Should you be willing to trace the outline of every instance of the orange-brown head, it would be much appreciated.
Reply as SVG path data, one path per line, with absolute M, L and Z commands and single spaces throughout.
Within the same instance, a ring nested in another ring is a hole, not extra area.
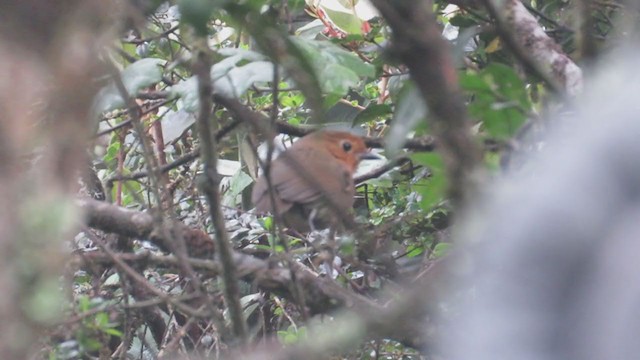
M 321 207 L 324 212 L 340 217 L 348 213 L 353 205 L 355 191 L 353 176 L 359 162 L 364 159 L 379 158 L 374 154 L 370 153 L 362 138 L 346 132 L 336 131 L 318 131 L 305 136 L 299 140 L 272 162 L 270 174 L 277 212 L 284 218 L 287 224 L 301 231 L 306 231 L 311 227 L 305 224 L 314 222 L 308 217 L 318 212 Z M 266 180 L 263 175 L 254 186 L 252 199 L 259 212 L 274 212 Z M 295 217 L 302 221 L 286 221 Z M 320 221 L 328 225 L 334 220 Z
M 377 155 L 370 152 L 362 138 L 347 132 L 339 131 L 332 131 L 326 130 L 311 133 L 304 137 L 294 144 L 290 150 L 297 151 L 294 149 L 306 147 L 314 148 L 319 151 L 326 151 L 338 161 L 344 164 L 353 175 L 360 161 L 364 159 L 378 159 Z

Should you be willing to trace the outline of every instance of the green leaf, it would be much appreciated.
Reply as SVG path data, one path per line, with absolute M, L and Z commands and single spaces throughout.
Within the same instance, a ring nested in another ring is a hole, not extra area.
M 415 163 L 428 167 L 430 171 L 430 175 L 427 179 L 423 179 L 414 184 L 413 185 L 413 189 L 421 195 L 420 206 L 423 210 L 429 210 L 444 199 L 448 185 L 442 158 L 440 154 L 434 152 L 430 153 L 417 153 L 410 156 Z
M 95 351 L 103 348 L 103 344 L 99 341 L 97 339 L 91 338 L 87 338 L 82 341 L 82 343 L 83 347 L 90 351 Z
M 378 14 L 374 7 L 367 1 L 341 0 L 324 0 L 317 5 L 325 14 L 328 19 L 337 27 L 348 34 L 362 34 L 362 26 L 363 22 L 369 20 L 378 15 Z
M 449 243 L 438 243 L 434 248 L 433 253 L 433 257 L 438 258 L 444 256 L 449 250 L 451 248 L 451 244 Z
M 334 25 L 344 32 L 348 34 L 362 34 L 362 24 L 364 22 L 352 13 L 341 11 L 331 9 L 326 7 L 322 7 L 328 17 Z
M 241 194 L 243 190 L 253 182 L 253 179 L 249 175 L 242 171 L 237 171 L 229 180 L 229 188 L 227 192 L 224 196 L 227 201 L 225 201 L 226 205 L 232 206 L 236 206 L 236 197 Z
M 424 248 L 425 247 L 412 245 L 408 247 L 408 250 L 406 256 L 409 258 L 415 257 L 420 255 L 424 252 Z
M 353 87 L 357 84 L 361 77 L 375 77 L 375 69 L 373 65 L 364 62 L 355 55 L 327 41 L 310 41 L 297 38 L 291 36 L 290 40 L 302 53 L 312 65 L 324 93 L 329 93 L 343 95 L 348 91 L 349 87 Z
M 111 142 L 107 148 L 106 153 L 104 157 L 104 161 L 108 163 L 116 160 L 117 159 L 117 155 L 120 149 L 121 144 L 116 138 L 116 137 L 111 138 L 116 141 Z
M 208 0 L 180 0 L 178 3 L 179 9 L 181 16 L 180 20 L 183 23 L 191 25 L 199 36 L 207 36 L 207 24 L 212 14 L 216 4 L 222 1 Z
M 325 115 L 327 119 L 331 119 L 331 123 L 336 124 L 341 124 L 345 127 L 352 127 L 352 122 L 361 111 L 357 106 L 351 103 L 342 101 L 344 102 L 337 102 L 334 106 L 327 110 L 326 115 Z
M 265 83 L 273 80 L 273 73 L 274 67 L 273 63 L 266 61 L 256 61 L 243 66 L 235 67 L 225 74 L 217 77 L 212 77 L 214 84 L 214 92 L 229 97 L 241 97 L 254 83 Z M 216 65 L 211 69 L 213 74 L 216 70 Z
M 240 62 L 244 64 L 257 61 L 265 61 L 268 59 L 261 54 L 256 52 L 244 49 L 235 49 L 227 48 L 218 50 L 217 54 L 224 57 L 223 59 L 215 63 L 211 69 L 211 75 L 212 79 L 216 79 L 226 74 L 234 68 L 239 66 Z
M 171 143 L 179 138 L 195 123 L 196 119 L 193 114 L 182 109 L 177 111 L 169 110 L 161 120 L 162 132 L 165 143 Z
M 221 49 L 218 53 L 226 57 L 212 66 L 211 71 L 211 77 L 213 84 L 213 92 L 230 97 L 239 97 L 245 94 L 248 89 L 256 83 L 265 83 L 273 80 L 273 63 L 266 61 L 264 56 L 256 52 L 240 49 Z M 171 94 L 180 98 L 179 108 L 192 113 L 197 112 L 199 107 L 199 96 L 197 90 L 197 78 L 193 76 L 176 84 L 169 89 Z
M 359 81 L 359 77 L 355 72 L 344 66 L 335 63 L 333 64 L 327 64 L 325 73 L 321 78 L 320 83 L 323 91 L 327 93 L 338 94 L 346 94 L 350 88 L 355 87 Z
M 427 114 L 427 108 L 423 98 L 418 90 L 412 82 L 406 82 L 404 87 L 400 94 L 390 129 L 386 137 L 386 150 L 388 155 L 392 157 L 401 149 L 405 142 L 408 134 L 413 131 L 418 124 L 425 121 Z
M 465 15 L 460 14 L 456 14 L 456 15 L 449 19 L 449 23 L 454 26 L 464 28 L 473 26 L 477 24 L 477 22 L 472 17 Z
M 315 19 L 317 20 L 312 21 L 301 27 L 296 30 L 296 36 L 306 40 L 314 40 L 318 34 L 319 34 L 324 30 L 325 26 L 320 19 Z
M 102 312 L 95 314 L 95 324 L 100 328 L 107 326 L 109 322 L 109 318 L 107 314 L 103 312 Z
M 150 86 L 162 80 L 162 67 L 166 62 L 165 60 L 156 58 L 145 58 L 134 63 L 123 70 L 120 75 L 123 83 L 129 96 L 135 96 L 140 89 Z M 125 104 L 124 100 L 113 82 L 99 90 L 92 106 L 92 113 L 96 116 L 108 111 L 123 107 Z
M 106 328 L 101 330 L 103 331 L 103 332 L 109 335 L 118 337 L 122 337 L 123 335 L 123 333 L 117 329 L 115 328 Z
M 463 74 L 460 79 L 461 87 L 474 97 L 468 108 L 471 116 L 481 121 L 484 129 L 491 137 L 499 139 L 507 139 L 514 135 L 525 121 L 527 113 L 531 108 L 531 104 L 524 83 L 513 69 L 501 64 L 491 64 L 480 72 Z
M 378 104 L 374 103 L 371 104 L 357 115 L 352 124 L 353 126 L 366 123 L 373 120 L 383 117 L 393 113 L 391 106 L 387 104 Z
M 160 82 L 162 79 L 162 67 L 166 62 L 166 60 L 155 58 L 146 58 L 135 62 L 123 70 L 121 77 L 124 84 L 130 96 L 137 94 L 139 90 Z
M 30 284 L 32 291 L 29 297 L 26 298 L 22 304 L 25 314 L 34 322 L 43 324 L 57 322 L 62 314 L 61 310 L 66 302 L 59 288 L 60 285 L 55 278 L 48 278 L 44 277 L 35 284 Z
M 199 96 L 197 90 L 197 81 L 198 81 L 196 76 L 193 76 L 185 80 L 179 82 L 173 86 L 168 89 L 170 93 L 174 96 L 179 97 L 178 108 L 190 112 L 194 113 L 198 111 L 199 107 Z

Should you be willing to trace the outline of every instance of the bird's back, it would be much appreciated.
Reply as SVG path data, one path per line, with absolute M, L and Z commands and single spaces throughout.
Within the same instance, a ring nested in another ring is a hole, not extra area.
M 323 202 L 329 203 L 328 207 L 337 207 L 341 210 L 346 211 L 353 205 L 353 199 L 355 191 L 351 174 L 347 166 L 336 160 L 329 152 L 324 149 L 302 144 L 296 147 L 297 143 L 272 162 L 270 176 L 278 213 L 282 214 L 290 210 L 296 204 L 315 208 Z M 262 176 L 256 183 L 253 190 L 252 199 L 259 212 L 272 212 L 273 208 L 266 179 Z

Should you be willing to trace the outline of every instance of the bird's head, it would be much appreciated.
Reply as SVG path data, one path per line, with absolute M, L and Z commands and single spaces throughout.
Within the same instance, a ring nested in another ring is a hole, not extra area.
M 359 162 L 365 159 L 379 159 L 379 156 L 369 150 L 362 138 L 351 133 L 338 131 L 321 131 L 312 134 L 314 142 L 331 153 L 336 159 L 342 162 L 354 173 Z

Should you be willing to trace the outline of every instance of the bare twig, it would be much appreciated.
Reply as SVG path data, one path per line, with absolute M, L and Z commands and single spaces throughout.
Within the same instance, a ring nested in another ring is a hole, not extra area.
M 183 303 L 176 300 L 176 298 L 167 294 L 150 283 L 144 276 L 140 274 L 134 269 L 119 257 L 119 255 L 108 248 L 102 239 L 94 235 L 89 231 L 84 232 L 89 236 L 94 243 L 98 245 L 105 254 L 112 260 L 115 265 L 125 273 L 134 281 L 145 288 L 156 296 L 164 301 L 173 305 L 182 312 L 191 316 L 202 316 L 206 315 L 202 311 L 198 311 Z
M 209 208 L 215 234 L 215 239 L 223 269 L 223 276 L 225 300 L 229 310 L 234 333 L 243 344 L 247 339 L 246 327 L 240 302 L 240 292 L 238 286 L 235 263 L 233 261 L 231 245 L 221 210 L 221 199 L 219 191 L 220 177 L 217 171 L 217 144 L 210 123 L 212 108 L 212 98 L 213 88 L 210 76 L 211 58 L 205 39 L 199 39 L 202 43 L 196 54 L 193 70 L 197 77 L 200 108 L 196 123 L 201 144 L 201 154 L 204 166 L 204 181 L 202 181 L 202 189 L 209 203 Z

